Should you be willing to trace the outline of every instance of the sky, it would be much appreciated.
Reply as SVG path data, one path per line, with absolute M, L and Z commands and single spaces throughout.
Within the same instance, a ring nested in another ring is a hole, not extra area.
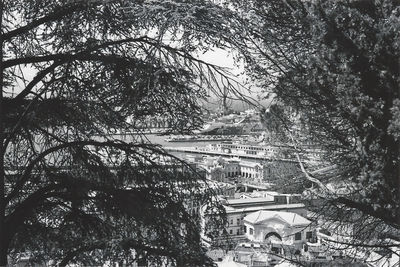
M 249 78 L 245 74 L 244 62 L 235 62 L 233 51 L 229 51 L 218 48 L 213 48 L 204 53 L 198 52 L 197 57 L 206 62 L 228 69 L 232 74 L 232 78 L 240 83 L 243 86 L 235 86 L 243 95 L 252 99 L 252 102 L 256 102 L 260 93 L 261 89 L 257 88 L 253 85 L 248 83 Z M 228 100 L 228 105 L 235 110 L 239 110 L 241 111 L 252 107 L 240 100 L 239 101 L 237 96 L 231 95 L 232 100 Z M 206 106 L 211 109 L 215 109 L 222 106 L 222 101 L 215 96 L 211 95 Z M 22 70 L 26 78 L 30 80 L 36 75 L 36 71 L 25 66 Z M 22 81 L 18 81 L 12 92 L 6 92 L 9 94 L 18 94 L 25 86 Z M 269 101 L 261 101 L 263 106 L 268 105 Z
M 211 50 L 203 54 L 199 54 L 199 58 L 209 63 L 223 67 L 228 68 L 233 75 L 234 79 L 235 79 L 245 86 L 239 90 L 246 96 L 251 98 L 253 102 L 257 100 L 260 105 L 265 107 L 269 105 L 270 100 L 258 100 L 261 93 L 262 89 L 255 86 L 254 83 L 248 82 L 249 78 L 245 73 L 245 68 L 243 62 L 235 63 L 234 55 L 230 52 L 222 49 L 216 48 L 218 49 Z M 251 107 L 240 100 L 232 100 L 231 103 L 233 109 L 242 111 L 243 110 Z M 221 101 L 215 100 L 213 96 L 209 101 L 216 104 L 216 106 L 221 105 Z

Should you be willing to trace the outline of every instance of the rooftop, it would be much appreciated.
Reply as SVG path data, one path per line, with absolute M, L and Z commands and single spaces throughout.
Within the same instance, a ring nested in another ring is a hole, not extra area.
M 303 208 L 306 206 L 302 203 L 296 203 L 294 204 L 281 204 L 271 205 L 255 206 L 243 208 L 235 208 L 228 206 L 224 206 L 227 214 L 238 213 L 246 213 L 263 210 L 279 210 L 298 209 Z
M 245 217 L 244 220 L 250 223 L 255 224 L 259 223 L 266 220 L 276 218 L 281 220 L 292 226 L 304 225 L 308 225 L 312 222 L 303 217 L 295 213 L 287 212 L 272 211 L 266 210 L 262 210 L 250 214 Z
M 240 163 L 240 165 L 248 167 L 256 168 L 254 167 L 259 166 L 261 169 L 262 165 L 261 164 L 256 162 L 246 161 L 242 160 Z
M 227 205 L 234 206 L 244 205 L 248 205 L 258 203 L 265 203 L 267 202 L 273 204 L 274 202 L 274 200 L 269 197 L 256 197 L 254 198 L 237 199 L 233 199 L 227 200 Z

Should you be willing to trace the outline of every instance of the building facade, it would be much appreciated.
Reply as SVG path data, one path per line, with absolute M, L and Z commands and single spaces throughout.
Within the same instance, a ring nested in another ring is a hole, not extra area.
M 235 158 L 230 158 L 228 159 L 220 157 L 208 157 L 204 159 L 202 166 L 207 170 L 207 178 L 213 180 L 223 182 L 231 182 L 235 181 L 257 183 L 267 182 L 274 179 L 299 173 L 299 168 L 297 162 L 285 160 L 276 160 L 269 162 L 257 162 L 242 160 Z
M 315 230 L 313 224 L 309 220 L 298 214 L 293 212 L 272 211 L 268 210 L 261 210 L 248 215 L 243 219 L 244 223 L 244 231 L 247 239 L 254 242 L 265 243 L 271 243 L 281 245 L 292 246 L 300 250 L 306 242 L 311 242 L 315 237 Z

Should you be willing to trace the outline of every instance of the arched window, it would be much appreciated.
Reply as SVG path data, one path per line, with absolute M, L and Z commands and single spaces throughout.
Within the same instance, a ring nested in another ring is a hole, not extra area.
M 282 239 L 280 235 L 278 233 L 274 232 L 271 232 L 267 234 L 266 233 L 265 240 L 277 240 L 282 241 Z

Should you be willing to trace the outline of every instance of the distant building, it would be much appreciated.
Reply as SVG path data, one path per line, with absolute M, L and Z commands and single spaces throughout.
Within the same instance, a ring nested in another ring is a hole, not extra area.
M 267 180 L 270 173 L 270 169 L 265 165 L 258 163 L 246 161 L 242 161 L 240 165 L 240 175 L 245 179 L 247 178 L 253 182 L 258 182 L 260 183 Z
M 268 162 L 264 162 L 260 163 L 251 161 L 241 160 L 237 158 L 232 158 L 228 159 L 220 157 L 206 157 L 202 164 L 207 171 L 207 178 L 213 180 L 223 182 L 232 182 L 236 181 L 256 183 L 262 183 L 274 179 L 278 179 L 281 177 L 297 174 L 299 170 L 297 162 L 291 161 L 285 161 L 279 160 Z
M 273 157 L 284 156 L 279 158 L 294 158 L 294 154 L 289 152 L 293 152 L 293 149 L 287 146 L 260 145 L 259 143 L 251 144 L 234 143 L 226 141 L 227 142 L 223 142 L 214 144 L 211 144 L 207 147 L 212 151 L 221 152 L 229 154 L 255 155 L 264 156 L 269 158 Z
M 218 187 L 213 189 L 215 190 L 215 191 L 218 195 L 222 196 L 227 199 L 231 199 L 235 198 L 236 189 L 237 189 L 236 185 L 229 184 L 223 183 L 219 183 Z

